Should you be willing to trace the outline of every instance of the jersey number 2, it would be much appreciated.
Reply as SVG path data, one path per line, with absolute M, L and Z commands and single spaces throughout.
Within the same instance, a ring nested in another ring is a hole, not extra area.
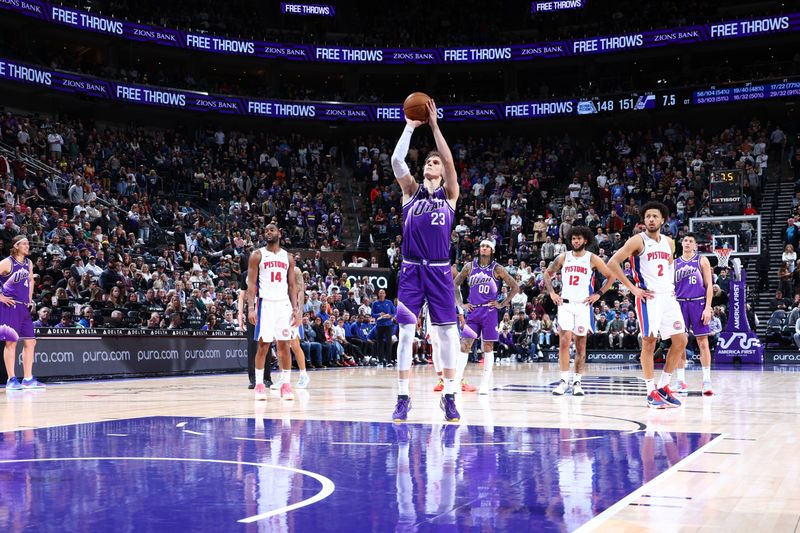
M 271 272 L 271 282 L 281 282 L 282 280 L 281 272 Z
M 660 277 L 664 275 L 664 266 L 663 264 L 659 264 L 658 267 L 658 276 Z

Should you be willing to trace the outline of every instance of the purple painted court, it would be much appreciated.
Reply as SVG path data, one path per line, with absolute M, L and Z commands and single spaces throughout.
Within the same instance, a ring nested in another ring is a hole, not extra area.
M 573 531 L 713 439 L 713 434 L 559 429 L 410 424 L 401 426 L 384 423 L 300 420 L 153 417 L 11 432 L 0 434 L 0 524 L 5 531 L 215 531 L 546 531 Z

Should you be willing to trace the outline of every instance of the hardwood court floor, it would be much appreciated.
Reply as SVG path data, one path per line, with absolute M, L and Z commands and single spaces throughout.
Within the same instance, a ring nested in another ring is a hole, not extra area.
M 592 364 L 584 381 L 585 397 L 554 397 L 549 392 L 558 375 L 556 364 L 512 364 L 496 366 L 493 392 L 487 398 L 468 392 L 459 400 L 463 426 L 560 429 L 563 442 L 602 439 L 601 430 L 622 434 L 639 433 L 658 438 L 654 453 L 666 457 L 665 470 L 653 480 L 645 474 L 642 487 L 618 501 L 601 506 L 604 511 L 588 516 L 580 530 L 617 531 L 800 531 L 800 372 L 800 367 L 713 370 L 715 396 L 709 398 L 690 393 L 680 409 L 652 410 L 646 407 L 638 365 Z M 255 402 L 243 374 L 51 384 L 46 391 L 0 394 L 0 433 L 24 432 L 39 428 L 149 417 L 174 417 L 389 422 L 395 398 L 396 377 L 393 369 L 357 368 L 310 372 L 312 382 L 306 391 L 296 391 L 295 402 L 283 401 L 273 394 L 266 402 Z M 413 408 L 408 419 L 413 431 L 442 424 L 432 367 L 414 368 L 412 380 Z M 683 433 L 703 434 L 697 446 L 680 453 Z M 686 371 L 690 389 L 697 392 L 701 379 L 699 369 Z M 476 384 L 480 379 L 480 366 L 470 364 L 466 377 Z M 580 449 L 556 443 L 562 458 Z M 569 493 L 569 479 L 560 479 L 561 493 Z M 596 493 L 605 490 L 600 480 L 589 484 Z

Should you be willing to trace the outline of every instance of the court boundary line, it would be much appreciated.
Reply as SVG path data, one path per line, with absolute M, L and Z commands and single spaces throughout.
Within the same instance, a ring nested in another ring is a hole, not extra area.
M 649 491 L 656 482 L 662 482 L 678 472 L 681 468 L 694 459 L 696 455 L 706 451 L 711 447 L 718 445 L 727 434 L 721 433 L 709 442 L 691 453 L 677 463 L 618 501 L 614 504 L 579 527 L 572 533 L 583 533 L 594 530 L 615 516 L 622 510 L 630 505 L 635 500 L 646 495 L 644 493 Z
M 70 461 L 114 460 L 151 461 L 204 462 L 209 463 L 255 466 L 259 468 L 274 468 L 304 475 L 311 477 L 321 483 L 322 489 L 315 495 L 299 502 L 270 511 L 246 517 L 237 521 L 239 523 L 250 523 L 288 512 L 314 504 L 330 496 L 335 491 L 335 485 L 332 480 L 320 474 L 296 468 L 281 465 L 217 459 L 195 458 L 145 457 L 120 456 L 111 456 L 107 457 L 61 457 L 22 459 L 0 460 L 0 464 L 27 463 Z

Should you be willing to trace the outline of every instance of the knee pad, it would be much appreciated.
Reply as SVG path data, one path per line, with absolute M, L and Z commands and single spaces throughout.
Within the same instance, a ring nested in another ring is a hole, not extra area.
M 460 340 L 457 327 L 455 325 L 437 326 L 432 326 L 432 336 L 436 335 L 440 355 L 439 358 L 442 368 L 456 369 L 457 357 L 460 352 Z
M 398 342 L 397 351 L 397 366 L 398 370 L 410 370 L 413 356 L 413 344 L 415 336 L 415 324 L 399 324 Z

